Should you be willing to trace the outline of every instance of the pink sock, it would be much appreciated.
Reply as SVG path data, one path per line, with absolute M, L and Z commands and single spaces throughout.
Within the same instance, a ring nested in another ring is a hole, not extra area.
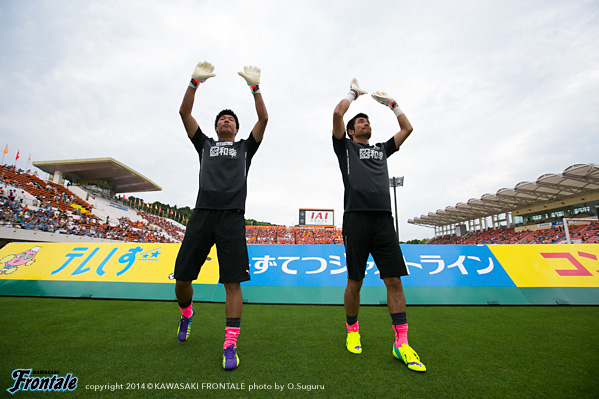
M 359 322 L 354 323 L 356 324 L 350 325 L 349 326 L 346 322 L 347 331 L 350 332 L 359 332 Z
M 236 348 L 236 342 L 240 331 L 240 327 L 225 327 L 225 339 L 223 347 L 223 350 L 231 345 L 234 345 Z
M 179 307 L 183 316 L 189 318 L 193 313 L 193 301 L 188 307 L 184 308 Z
M 398 348 L 400 347 L 404 344 L 408 344 L 407 334 L 408 332 L 408 325 L 407 323 L 405 324 L 397 325 L 393 325 L 394 333 L 395 331 L 395 342 L 394 346 Z

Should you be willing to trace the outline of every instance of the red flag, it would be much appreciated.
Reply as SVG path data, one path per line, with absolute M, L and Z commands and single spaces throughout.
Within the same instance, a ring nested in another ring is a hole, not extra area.
M 15 161 L 19 159 L 20 155 L 19 157 L 20 151 L 21 150 L 19 150 L 16 155 Z

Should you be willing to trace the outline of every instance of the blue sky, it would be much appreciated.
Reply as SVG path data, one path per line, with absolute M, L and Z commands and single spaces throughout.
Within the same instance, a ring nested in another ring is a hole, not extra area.
M 434 236 L 432 229 L 406 224 L 409 219 L 536 178 L 545 173 L 558 173 L 576 163 L 597 163 L 599 127 L 599 2 L 595 1 L 307 1 L 225 1 L 8 1 L 0 2 L 0 124 L 1 144 L 10 146 L 5 162 L 12 163 L 17 150 L 21 151 L 20 167 L 24 167 L 29 153 L 33 161 L 111 156 L 156 182 L 164 190 L 141 195 L 147 201 L 159 201 L 179 206 L 193 206 L 197 191 L 198 159 L 182 125 L 177 111 L 195 63 L 205 60 L 213 63 L 217 76 L 199 87 L 193 114 L 206 134 L 213 135 L 213 118 L 223 107 L 235 110 L 241 121 L 239 138 L 245 138 L 256 120 L 252 97 L 243 79 L 236 74 L 247 64 L 262 68 L 261 88 L 270 116 L 267 132 L 250 170 L 246 217 L 286 225 L 297 224 L 299 208 L 335 208 L 337 225 L 341 224 L 344 190 L 331 142 L 332 110 L 345 95 L 354 76 L 367 92 L 386 91 L 394 96 L 415 128 L 411 136 L 389 162 L 390 176 L 405 176 L 405 186 L 398 191 L 401 240 Z M 373 142 L 384 141 L 398 130 L 393 113 L 365 95 L 352 104 L 348 113 L 368 112 L 373 126 Z

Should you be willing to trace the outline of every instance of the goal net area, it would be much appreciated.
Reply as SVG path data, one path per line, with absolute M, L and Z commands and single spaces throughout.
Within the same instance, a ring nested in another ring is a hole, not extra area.
M 588 217 L 584 218 L 563 218 L 563 225 L 565 234 L 566 244 L 577 243 L 581 243 L 582 241 L 579 235 L 584 230 L 590 225 L 593 224 L 596 226 L 599 222 L 598 217 Z

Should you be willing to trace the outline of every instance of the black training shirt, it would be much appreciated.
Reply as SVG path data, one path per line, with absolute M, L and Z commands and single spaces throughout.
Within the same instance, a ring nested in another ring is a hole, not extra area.
M 338 139 L 333 136 L 333 147 L 337 156 L 343 179 L 345 189 L 344 194 L 344 211 L 386 211 L 391 212 L 391 204 L 389 190 L 389 179 L 387 163 L 387 158 L 397 150 L 393 136 L 386 142 L 373 145 L 366 145 L 355 142 L 348 138 Z
M 247 193 L 247 174 L 253 157 L 259 146 L 251 132 L 247 140 L 240 140 L 235 142 L 217 141 L 206 136 L 199 127 L 196 133 L 191 140 L 199 155 L 200 164 L 199 181 L 199 189 L 195 207 L 199 209 L 238 210 L 245 211 L 245 204 Z

